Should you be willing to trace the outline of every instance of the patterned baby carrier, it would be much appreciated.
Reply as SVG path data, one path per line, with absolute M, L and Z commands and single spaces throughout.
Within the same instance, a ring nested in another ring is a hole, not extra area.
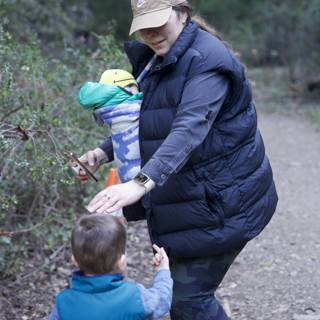
M 143 97 L 142 93 L 133 94 L 122 88 L 117 86 L 93 82 L 87 82 L 81 88 L 78 96 L 78 100 L 82 107 L 87 110 L 92 110 L 95 121 L 100 125 L 106 125 L 110 130 L 114 153 L 114 157 L 119 169 L 119 175 L 122 182 L 130 181 L 140 170 L 139 132 L 139 119 L 140 109 Z

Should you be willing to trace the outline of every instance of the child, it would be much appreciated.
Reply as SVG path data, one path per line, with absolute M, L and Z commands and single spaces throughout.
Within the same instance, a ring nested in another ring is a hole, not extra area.
M 152 261 L 157 270 L 151 289 L 146 289 L 140 284 L 123 280 L 126 273 L 126 257 L 125 253 L 126 239 L 126 232 L 124 227 L 117 218 L 109 215 L 93 214 L 83 216 L 77 221 L 72 233 L 71 240 L 73 259 L 80 270 L 72 273 L 71 287 L 63 290 L 58 294 L 54 308 L 49 316 L 49 320 L 85 320 L 92 320 L 107 319 L 111 320 L 124 319 L 157 319 L 166 314 L 170 309 L 172 297 L 172 280 L 170 274 L 168 258 L 163 248 L 153 246 L 157 252 Z
M 142 102 L 143 94 L 138 92 L 137 82 L 129 72 L 119 69 L 110 69 L 103 73 L 99 82 L 86 82 L 79 91 L 78 100 L 82 107 L 88 110 L 92 110 L 96 122 L 101 125 L 106 124 L 110 129 L 115 159 L 118 165 L 121 182 L 126 182 L 132 179 L 140 170 L 140 156 L 138 136 L 139 132 L 139 119 L 140 107 Z

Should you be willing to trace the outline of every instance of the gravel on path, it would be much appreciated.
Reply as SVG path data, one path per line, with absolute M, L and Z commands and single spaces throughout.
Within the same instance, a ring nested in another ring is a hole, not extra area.
M 231 315 L 234 320 L 311 320 L 320 319 L 320 214 L 319 210 L 320 182 L 320 132 L 307 121 L 297 116 L 281 115 L 277 113 L 268 114 L 259 112 L 259 125 L 273 169 L 279 197 L 279 202 L 277 210 L 272 220 L 263 232 L 246 246 L 230 269 L 216 295 Z M 139 222 L 130 228 L 130 240 L 134 239 L 129 246 L 129 253 L 136 259 L 139 254 L 141 259 L 151 257 L 151 253 L 144 223 Z M 135 278 L 145 283 L 149 283 L 152 276 L 152 270 L 143 264 L 137 269 L 131 264 L 129 273 Z M 142 248 L 145 242 L 147 247 Z

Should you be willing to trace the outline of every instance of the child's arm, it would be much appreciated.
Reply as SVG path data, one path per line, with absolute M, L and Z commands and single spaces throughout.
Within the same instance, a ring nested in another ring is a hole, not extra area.
M 157 252 L 153 259 L 152 263 L 155 265 L 158 270 L 157 274 L 156 274 L 151 287 L 147 289 L 140 284 L 138 284 L 140 290 L 143 303 L 145 311 L 145 319 L 158 319 L 165 315 L 170 310 L 172 299 L 172 294 L 173 280 L 172 280 L 169 268 L 169 261 L 166 253 L 163 248 L 160 248 L 155 245 L 153 247 Z
M 60 319 L 58 313 L 56 305 L 55 304 L 48 318 L 48 320 L 58 320 Z

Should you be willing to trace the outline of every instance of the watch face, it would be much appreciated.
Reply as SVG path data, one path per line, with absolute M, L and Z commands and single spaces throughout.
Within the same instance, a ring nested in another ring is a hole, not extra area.
M 134 179 L 137 183 L 141 184 L 145 184 L 149 179 L 149 177 L 144 174 L 141 172 L 135 176 Z

